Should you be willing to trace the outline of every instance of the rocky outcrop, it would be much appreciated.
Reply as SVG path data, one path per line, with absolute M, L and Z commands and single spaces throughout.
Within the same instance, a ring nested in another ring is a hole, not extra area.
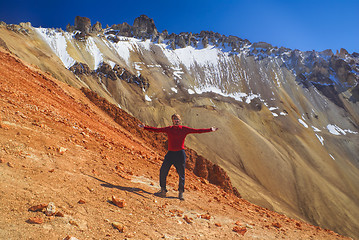
M 79 76 L 84 75 L 91 75 L 97 77 L 101 79 L 107 78 L 113 81 L 119 80 L 119 79 L 127 82 L 128 83 L 135 84 L 141 88 L 143 89 L 147 89 L 149 87 L 149 83 L 147 79 L 145 79 L 142 75 L 136 76 L 124 68 L 120 67 L 117 63 L 113 68 L 108 64 L 106 63 L 102 63 L 97 70 L 92 71 L 87 64 L 83 63 L 76 62 L 74 65 L 69 68 L 70 71 Z
M 117 77 L 115 72 L 110 65 L 106 63 L 102 63 L 100 67 L 96 70 L 97 75 L 101 78 L 105 77 L 110 79 L 114 81 L 117 80 Z
M 72 66 L 71 66 L 69 70 L 75 74 L 76 75 L 83 75 L 83 74 L 87 75 L 91 75 L 92 73 L 92 72 L 88 65 L 84 63 L 81 63 L 77 62 Z
M 187 160 L 186 161 L 186 168 L 194 172 L 194 174 L 202 178 L 207 180 L 211 183 L 220 187 L 226 191 L 240 197 L 240 194 L 236 188 L 232 186 L 231 182 L 226 172 L 220 167 L 216 164 L 213 163 L 201 156 L 197 154 L 194 150 L 187 148 L 186 151 Z
M 146 37 L 144 38 L 156 37 L 158 34 L 158 32 L 154 23 L 154 20 L 145 15 L 141 15 L 141 16 L 137 18 L 134 20 L 133 29 L 134 36 L 141 38 Z
M 275 53 L 283 59 L 287 68 L 295 73 L 297 77 L 297 81 L 306 88 L 313 86 L 317 89 L 330 100 L 338 106 L 343 108 L 345 106 L 339 96 L 340 93 L 358 85 L 359 81 L 358 59 L 355 56 L 355 52 L 351 55 L 344 49 L 334 55 L 331 50 L 327 50 L 320 52 L 312 51 L 302 52 L 298 50 L 293 50 L 281 48 Z M 355 101 L 356 101 L 354 96 L 349 99 Z
M 96 22 L 91 28 L 91 32 L 97 33 L 101 33 L 103 31 L 102 26 L 103 25 L 99 22 Z
M 84 34 L 88 34 L 90 32 L 91 28 L 91 20 L 89 18 L 85 17 L 76 16 L 75 18 L 75 22 L 74 29 L 86 33 Z
M 125 22 L 125 23 L 114 25 L 112 26 L 110 31 L 106 32 L 109 34 L 114 34 L 119 36 L 132 37 L 133 35 L 133 27 L 129 25 L 129 24 Z

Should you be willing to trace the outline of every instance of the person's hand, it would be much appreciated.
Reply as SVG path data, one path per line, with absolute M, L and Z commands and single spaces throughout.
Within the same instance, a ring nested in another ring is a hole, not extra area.
M 219 129 L 216 127 L 211 127 L 212 132 L 217 131 Z

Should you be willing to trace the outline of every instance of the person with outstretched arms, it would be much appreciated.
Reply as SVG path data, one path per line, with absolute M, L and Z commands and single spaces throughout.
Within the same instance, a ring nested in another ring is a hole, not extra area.
M 171 118 L 174 125 L 161 128 L 152 127 L 141 124 L 138 126 L 146 130 L 156 132 L 163 132 L 167 134 L 168 140 L 168 151 L 165 157 L 162 165 L 160 169 L 160 182 L 161 190 L 155 194 L 156 196 L 165 197 L 167 192 L 166 183 L 167 176 L 170 169 L 173 164 L 176 169 L 179 176 L 179 183 L 178 188 L 179 194 L 178 196 L 180 200 L 184 200 L 183 193 L 184 193 L 185 175 L 185 167 L 186 155 L 184 149 L 184 143 L 185 139 L 188 134 L 213 132 L 219 129 L 215 127 L 199 129 L 192 128 L 185 126 L 180 125 L 182 120 L 178 114 L 173 114 Z

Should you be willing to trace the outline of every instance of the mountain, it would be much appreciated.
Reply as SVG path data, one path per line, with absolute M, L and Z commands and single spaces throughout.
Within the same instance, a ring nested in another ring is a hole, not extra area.
M 187 146 L 226 171 L 232 184 L 243 198 L 263 207 L 353 237 L 358 237 L 359 190 L 358 157 L 358 103 L 359 55 L 355 53 L 350 54 L 344 49 L 334 55 L 331 50 L 304 52 L 281 47 L 274 47 L 267 43 L 252 43 L 234 36 L 227 36 L 211 32 L 170 34 L 166 31 L 158 33 L 153 20 L 143 15 L 136 19 L 133 26 L 126 23 L 118 24 L 102 29 L 100 22 L 92 25 L 90 19 L 77 16 L 74 26 L 68 25 L 66 31 L 55 29 L 33 28 L 31 24 L 9 25 L 2 23 L 0 29 L 0 45 L 24 61 L 32 64 L 53 77 L 77 88 L 85 87 L 149 125 L 162 126 L 170 124 L 169 116 L 177 111 L 182 116 L 184 124 L 193 127 L 204 127 L 217 126 L 220 130 L 210 136 L 196 135 L 187 137 Z
M 0 49 L 0 92 L 1 96 L 0 141 L 0 199 L 0 239 L 158 239 L 162 238 L 169 239 L 276 239 L 280 238 L 293 239 L 351 239 L 339 235 L 330 230 L 323 229 L 252 204 L 194 174 L 191 170 L 187 171 L 185 201 L 178 200 L 176 196 L 177 174 L 173 168 L 170 172 L 168 180 L 169 190 L 169 198 L 161 198 L 153 195 L 159 188 L 157 181 L 158 172 L 165 152 L 161 146 L 164 135 L 141 131 L 136 125 L 141 122 L 88 89 L 79 90 L 55 79 L 50 75 L 8 53 Z

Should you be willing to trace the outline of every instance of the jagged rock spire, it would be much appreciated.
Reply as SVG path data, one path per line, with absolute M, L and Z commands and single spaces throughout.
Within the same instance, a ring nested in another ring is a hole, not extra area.
M 87 35 L 90 32 L 91 28 L 91 20 L 89 18 L 85 17 L 76 16 L 75 21 L 75 27 L 74 25 L 75 30 L 80 30 L 78 31 L 85 32 Z
M 156 36 L 158 35 L 158 32 L 156 27 L 154 23 L 154 20 L 145 15 L 141 15 L 141 16 L 136 18 L 134 21 L 133 27 L 134 29 L 134 35 L 140 37 Z

